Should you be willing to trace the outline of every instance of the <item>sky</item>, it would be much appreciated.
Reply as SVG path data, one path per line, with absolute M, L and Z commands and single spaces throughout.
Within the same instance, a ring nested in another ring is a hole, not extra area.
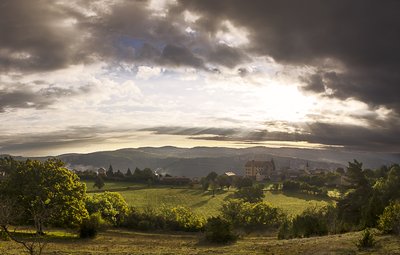
M 87 152 L 131 147 L 172 145 L 183 147 L 207 146 L 245 147 L 256 146 L 314 148 L 334 148 L 375 153 L 400 153 L 400 14 L 400 1 L 394 0 L 381 1 L 365 0 L 340 1 L 332 0 L 254 0 L 250 1 L 234 0 L 92 0 L 1 0 L 0 5 L 0 153 L 29 156 L 50 155 L 73 152 Z

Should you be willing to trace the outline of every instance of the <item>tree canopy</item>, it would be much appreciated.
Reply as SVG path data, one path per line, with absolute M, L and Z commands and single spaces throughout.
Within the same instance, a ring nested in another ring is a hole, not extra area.
M 3 196 L 18 203 L 20 209 L 22 208 L 25 222 L 34 222 L 37 232 L 42 233 L 45 224 L 51 224 L 61 226 L 76 226 L 88 215 L 84 205 L 84 199 L 86 195 L 86 186 L 80 182 L 78 176 L 64 167 L 64 163 L 57 159 L 49 159 L 44 162 L 33 160 L 28 160 L 21 162 L 12 160 L 13 168 L 2 183 L 0 190 Z

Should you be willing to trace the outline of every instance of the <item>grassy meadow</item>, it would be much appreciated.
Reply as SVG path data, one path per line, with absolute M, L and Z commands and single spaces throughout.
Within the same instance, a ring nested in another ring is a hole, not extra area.
M 217 215 L 221 206 L 228 197 L 234 193 L 235 189 L 221 191 L 217 191 L 213 198 L 211 191 L 204 191 L 198 187 L 193 188 L 162 186 L 147 187 L 146 185 L 118 182 L 111 182 L 106 184 L 103 190 L 115 190 L 123 196 L 129 205 L 141 209 L 145 209 L 149 208 L 156 209 L 163 205 L 168 206 L 182 206 L 190 208 L 197 214 L 205 217 Z M 309 207 L 314 206 L 322 206 L 332 202 L 327 199 L 321 199 L 315 196 L 299 194 L 289 194 L 278 192 L 274 192 L 266 191 L 264 201 L 268 202 L 277 207 L 281 208 L 289 214 L 294 215 L 299 214 Z M 93 182 L 86 182 L 89 191 L 96 191 L 93 188 Z
M 328 236 L 286 240 L 277 240 L 276 235 L 250 236 L 246 236 L 239 239 L 236 243 L 228 245 L 213 245 L 204 243 L 202 233 L 155 233 L 137 232 L 121 230 L 110 230 L 100 233 L 95 239 L 84 240 L 80 239 L 74 234 L 62 232 L 49 232 L 46 237 L 48 239 L 44 254 L 65 255 L 75 255 L 122 254 L 126 255 L 143 254 L 223 254 L 231 255 L 234 254 L 268 254 L 272 255 L 297 254 L 338 254 L 342 255 L 357 254 L 400 254 L 400 237 L 383 235 L 377 235 L 376 239 L 378 242 L 377 247 L 371 249 L 359 251 L 355 244 L 361 235 L 361 232 L 355 232 L 338 235 L 332 235 Z M 0 241 L 0 254 L 9 255 L 16 255 L 23 254 L 22 246 L 10 241 Z

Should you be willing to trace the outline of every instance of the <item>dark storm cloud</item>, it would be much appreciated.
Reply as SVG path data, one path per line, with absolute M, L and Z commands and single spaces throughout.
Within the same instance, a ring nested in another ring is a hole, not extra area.
M 242 51 L 236 48 L 231 47 L 221 44 L 223 45 L 217 45 L 215 49 L 211 50 L 207 59 L 209 61 L 213 63 L 221 64 L 221 65 L 232 68 L 241 63 L 247 60 L 249 60 L 249 57 L 245 55 Z
M 157 64 L 167 66 L 187 66 L 204 69 L 205 63 L 210 63 L 229 67 L 233 67 L 240 63 L 247 61 L 249 58 L 243 50 L 225 45 L 216 42 L 215 36 L 210 37 L 209 31 L 203 30 L 195 24 L 190 24 L 194 28 L 199 29 L 194 32 L 186 32 L 189 25 L 183 18 L 182 13 L 178 12 L 171 6 L 166 6 L 171 9 L 164 15 L 154 15 L 153 11 L 148 8 L 149 1 L 121 1 L 121 3 L 111 6 L 110 12 L 102 14 L 101 18 L 97 17 L 89 18 L 83 22 L 81 27 L 90 31 L 91 35 L 88 45 L 88 52 L 92 51 L 92 46 L 96 45 L 96 53 L 99 57 L 109 59 L 129 62 Z
M 318 93 L 324 92 L 325 88 L 330 88 L 333 92 L 332 96 L 344 99 L 352 97 L 365 102 L 373 107 L 382 105 L 400 111 L 400 101 L 397 96 L 400 92 L 400 60 L 400 16 L 397 12 L 400 8 L 400 1 L 393 0 L 383 1 L 364 0 L 344 1 L 322 1 L 318 0 L 304 1 L 278 0 L 256 0 L 249 2 L 238 0 L 223 0 L 219 1 L 207 0 L 198 1 L 194 0 L 180 0 L 176 11 L 188 9 L 201 15 L 197 22 L 203 29 L 212 33 L 217 31 L 223 21 L 228 20 L 237 26 L 242 26 L 248 29 L 249 33 L 250 45 L 246 49 L 258 55 L 272 56 L 279 63 L 301 66 L 312 66 L 320 70 L 308 77 L 302 77 L 309 82 L 305 89 Z M 327 60 L 340 63 L 345 69 L 336 73 L 334 77 L 331 71 L 336 65 L 326 64 Z
M 68 88 L 64 88 L 51 86 L 41 89 L 37 91 L 33 91 L 30 87 L 26 85 L 16 84 L 13 89 L 0 89 L 0 113 L 4 112 L 8 109 L 21 108 L 26 108 L 43 109 L 48 107 L 56 103 L 59 99 L 81 95 L 87 93 L 91 91 L 91 87 Z
M 175 45 L 167 45 L 163 50 L 161 58 L 162 63 L 163 62 L 171 65 L 182 66 L 191 66 L 200 68 L 203 67 L 203 61 L 199 58 L 193 55 L 191 51 L 184 47 L 180 47 Z
M 72 62 L 77 50 L 75 43 L 80 34 L 72 29 L 63 26 L 63 22 L 71 16 L 66 11 L 54 5 L 54 1 L 42 0 L 27 1 L 19 0 L 3 0 L 0 4 L 0 71 L 7 71 L 15 69 L 25 71 L 48 70 L 52 70 L 64 67 Z

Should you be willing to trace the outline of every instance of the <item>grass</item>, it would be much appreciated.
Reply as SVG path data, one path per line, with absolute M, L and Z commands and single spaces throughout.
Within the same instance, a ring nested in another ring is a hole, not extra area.
M 145 209 L 149 208 L 156 209 L 163 205 L 170 207 L 177 206 L 182 206 L 190 208 L 197 214 L 206 217 L 217 215 L 219 210 L 223 203 L 227 200 L 228 196 L 233 194 L 234 189 L 221 191 L 217 191 L 213 198 L 210 191 L 205 192 L 199 188 L 176 187 L 166 186 L 158 186 L 148 187 L 144 184 L 136 184 L 128 182 L 107 182 L 103 190 L 117 191 L 123 196 L 129 205 L 141 209 Z M 323 199 L 312 195 L 266 191 L 264 201 L 281 208 L 290 215 L 295 215 L 299 214 L 309 207 L 315 206 L 317 207 L 332 203 L 329 199 Z M 93 181 L 87 181 L 86 184 L 89 192 L 98 191 L 93 186 Z
M 218 211 L 228 195 L 234 193 L 230 191 L 217 192 L 214 197 L 209 192 L 205 192 L 199 189 L 191 189 L 185 188 L 181 189 L 166 187 L 156 187 L 152 188 L 148 188 L 137 190 L 130 190 L 119 192 L 126 200 L 128 204 L 140 209 L 148 208 L 152 208 L 156 209 L 163 205 L 170 207 L 177 206 L 182 206 L 190 208 L 197 214 L 206 217 L 218 214 Z
M 278 240 L 274 234 L 263 236 L 247 236 L 239 239 L 238 242 L 230 245 L 211 245 L 204 242 L 202 233 L 152 233 L 134 232 L 122 230 L 110 230 L 99 234 L 96 239 L 83 240 L 76 238 L 66 237 L 62 240 L 57 233 L 53 240 L 51 232 L 48 239 L 48 243 L 45 249 L 45 254 L 69 255 L 86 254 L 84 255 L 107 254 L 145 254 L 149 255 L 162 254 L 228 254 L 272 254 L 276 255 L 285 254 L 387 254 L 400 254 L 400 237 L 384 235 L 378 235 L 377 240 L 379 244 L 376 248 L 360 252 L 355 244 L 361 235 L 361 232 L 356 232 L 338 235 L 287 240 Z M 10 241 L 0 241 L 0 254 L 9 255 L 23 254 L 20 246 Z
M 87 190 L 89 192 L 99 191 L 112 190 L 110 191 L 115 190 L 126 189 L 127 187 L 136 188 L 142 188 L 147 186 L 143 184 L 139 184 L 128 182 L 106 182 L 104 187 L 100 190 L 97 188 L 92 185 L 94 185 L 94 181 L 90 180 L 84 180 L 86 181 L 81 181 L 86 184 Z

